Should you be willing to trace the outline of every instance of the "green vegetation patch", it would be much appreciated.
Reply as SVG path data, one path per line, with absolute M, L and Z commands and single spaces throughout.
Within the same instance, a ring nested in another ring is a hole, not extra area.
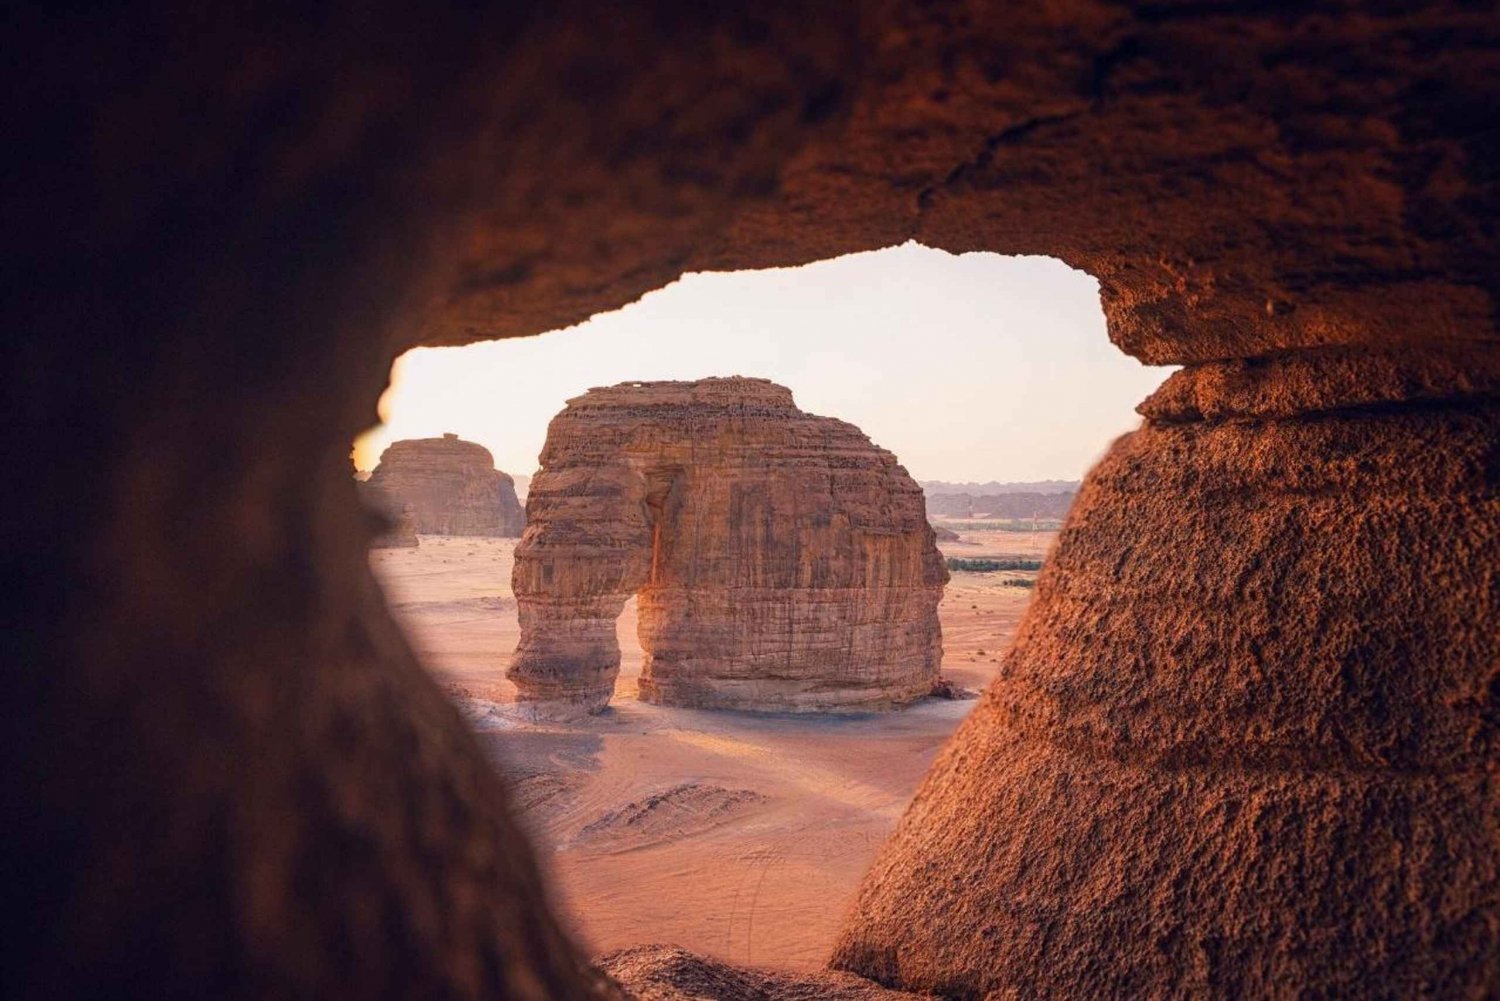
M 949 572 L 971 572 L 986 573 L 1004 571 L 1038 571 L 1042 566 L 1042 560 L 1013 559 L 955 558 L 951 557 L 945 561 Z

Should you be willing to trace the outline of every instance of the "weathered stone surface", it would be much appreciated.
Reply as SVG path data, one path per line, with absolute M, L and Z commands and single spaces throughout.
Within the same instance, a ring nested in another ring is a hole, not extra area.
M 1287 727 L 1284 769 L 1167 756 L 1116 767 L 1095 755 L 1065 795 L 1058 763 L 1075 751 L 986 709 L 958 736 L 892 849 L 913 871 L 878 870 L 848 941 L 870 971 L 978 983 L 1013 976 L 988 964 L 1013 947 L 1042 984 L 1136 973 L 1137 996 L 1170 996 L 1201 975 L 1207 993 L 1305 997 L 1337 979 L 1343 995 L 1497 995 L 1500 976 L 1461 955 L 1500 915 L 1489 884 L 1500 849 L 1487 730 L 1474 731 L 1470 770 L 1366 770 L 1390 795 L 1360 800 L 1353 773 L 1297 751 L 1427 710 L 1431 678 L 1492 722 L 1494 620 L 1493 552 L 1478 534 L 1494 521 L 1470 486 L 1458 502 L 1394 492 L 1385 462 L 1412 442 L 1496 480 L 1493 449 L 1440 415 L 1477 419 L 1494 401 L 1453 377 L 1495 370 L 1500 236 L 1493 109 L 1500 89 L 1500 26 L 1485 3 L 1133 3 L 589 4 L 401 7 L 333 2 L 308 20 L 160 3 L 25 6 L 7 24 L 8 163 L 7 414 L 0 467 L 23 470 L 0 528 L 9 715 L 0 737 L 6 990 L 20 997 L 586 997 L 597 987 L 547 906 L 543 883 L 484 755 L 406 647 L 367 572 L 368 529 L 347 476 L 348 441 L 372 422 L 393 356 L 409 345 L 539 333 L 621 305 L 691 269 L 785 265 L 916 238 L 949 249 L 1053 254 L 1098 276 L 1112 340 L 1142 359 L 1192 362 L 1144 433 L 1109 459 L 1110 478 L 1136 468 L 1158 493 L 1101 492 L 1069 518 L 1080 540 L 1113 523 L 1120 574 L 1139 561 L 1185 587 L 1184 572 L 1130 543 L 1132 506 L 1222 606 L 1082 605 L 1115 571 L 1101 542 L 1078 542 L 1089 573 L 1069 573 L 1066 541 L 1037 628 L 1065 666 L 1102 641 L 1132 680 L 1166 654 L 1162 685 L 1097 713 L 1114 680 L 1058 688 L 1112 728 L 1114 756 L 1159 742 L 1163 707 L 1201 705 L 1226 672 L 1162 648 L 1200 614 L 1212 639 L 1269 592 L 1292 614 L 1243 626 L 1291 663 L 1277 706 L 1346 689 L 1356 721 L 1319 716 Z M 1238 469 L 1341 476 L 1308 498 L 1320 521 L 1283 531 L 1275 565 L 1307 559 L 1317 575 L 1265 576 L 1231 559 L 1214 526 L 1166 530 L 1220 502 L 1249 524 L 1292 508 Z M 1429 585 L 1448 605 L 1413 620 L 1434 642 L 1393 649 L 1385 632 L 1329 661 L 1316 616 L 1326 589 L 1401 621 L 1374 591 L 1388 577 L 1408 588 L 1411 557 L 1446 567 Z M 1278 421 L 1416 419 L 1432 422 L 1320 441 L 1280 433 Z M 1339 538 L 1423 511 L 1471 516 L 1463 532 Z M 1089 888 L 1044 844 L 1035 880 L 1018 848 L 1034 829 L 1070 838 Z M 1057 876 L 1094 904 L 1118 894 L 1085 941 L 1081 908 L 1054 924 Z M 1160 792 L 1191 780 L 1244 807 L 1196 813 Z M 1242 493 L 1165 475 L 1224 458 Z M 1144 795 L 1099 796 L 1098 774 L 1133 776 Z M 1337 892 L 1365 908 L 1347 923 L 1320 924 Z M 1118 832 L 1135 869 L 1095 865 Z M 1437 833 L 1407 777 L 1447 806 Z M 985 848 L 980 868 L 945 852 L 955 841 Z M 1352 379 L 1327 348 L 1374 363 Z M 933 898 L 940 880 L 969 887 L 970 897 Z M 902 911 L 879 882 L 916 891 Z M 1463 362 L 1456 373 L 1430 361 L 1437 347 Z M 1258 666 L 1233 663 L 1231 695 Z M 962 761 L 998 762 L 986 783 Z M 1228 449 L 1206 429 L 1247 436 Z
M 525 526 L 525 512 L 518 501 L 511 476 L 495 469 L 492 454 L 481 445 L 460 439 L 456 434 L 445 434 L 441 438 L 411 439 L 393 442 L 382 454 L 379 462 L 362 488 L 372 504 L 392 514 L 410 509 L 418 534 L 518 537 Z
M 513 580 L 523 633 L 509 673 L 527 702 L 551 704 L 540 711 L 597 710 L 609 702 L 620 659 L 614 623 L 627 597 L 639 591 L 640 640 L 646 657 L 639 685 L 642 699 L 680 706 L 807 712 L 872 710 L 902 705 L 929 693 L 941 663 L 941 635 L 936 610 L 947 575 L 924 514 L 920 489 L 893 457 L 848 423 L 799 411 L 788 389 L 760 379 L 726 378 L 684 382 L 627 383 L 578 396 L 553 420 L 531 490 L 528 527 L 517 551 Z
M 801 134 L 804 141 L 770 169 L 763 144 L 782 124 L 765 101 L 760 132 L 740 145 L 738 160 L 702 163 L 703 137 L 651 107 L 653 78 L 613 91 L 624 162 L 531 190 L 537 199 L 496 199 L 443 311 L 435 313 L 425 336 L 437 343 L 562 326 L 661 286 L 684 271 L 788 265 L 913 240 L 947 250 L 1050 254 L 1097 277 L 1112 339 L 1130 354 L 1157 363 L 1214 361 L 1326 346 L 1494 345 L 1500 234 L 1486 222 L 1498 209 L 1492 138 L 1471 124 L 1492 113 L 1500 71 L 1500 29 L 1490 9 L 1458 2 L 1289 8 L 1281 4 L 1112 3 L 1018 6 L 970 0 L 957 4 L 861 4 L 843 26 L 828 11 L 807 19 L 806 31 L 841 30 L 857 41 L 855 70 L 837 85 L 848 110 Z M 609 241 L 543 239 L 540 232 L 568 217 L 577 191 L 599 192 L 655 156 L 697 176 L 763 169 L 779 178 L 771 198 L 726 205 L 680 188 L 666 212 L 610 198 Z M 626 144 L 631 127 L 663 129 L 674 141 L 648 150 Z M 723 222 L 706 239 L 701 228 L 717 210 Z M 834 58 L 838 45 L 825 39 L 817 55 Z
M 408 504 L 402 510 L 399 516 L 391 521 L 391 526 L 389 530 L 377 536 L 371 543 L 371 549 L 386 548 L 414 548 L 420 545 L 416 519 L 413 507 Z
M 996 682 L 945 751 L 866 879 L 834 963 L 887 983 L 967 997 L 1264 996 L 1472 997 L 1500 983 L 1491 919 L 1500 888 L 1496 835 L 1500 798 L 1491 777 L 1500 737 L 1495 670 L 1500 663 L 1500 402 L 1251 420 L 1152 423 L 1120 440 L 1087 479 Z
M 761 969 L 745 969 L 669 946 L 648 946 L 617 951 L 599 959 L 600 968 L 628 990 L 634 1001 L 937 1001 L 930 995 L 894 991 L 846 973 L 832 972 L 793 974 Z
M 1059 519 L 1065 516 L 1076 495 L 1072 492 L 1050 493 L 1018 492 L 1001 494 L 979 495 L 962 493 L 927 496 L 925 502 L 928 513 L 937 516 L 1006 519 L 1028 519 L 1032 518 Z

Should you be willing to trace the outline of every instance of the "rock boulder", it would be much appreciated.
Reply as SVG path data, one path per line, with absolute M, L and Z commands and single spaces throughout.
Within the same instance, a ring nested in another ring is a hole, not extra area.
M 947 575 L 924 512 L 922 491 L 893 457 L 848 423 L 799 411 L 788 389 L 763 380 L 735 377 L 686 382 L 627 383 L 575 397 L 553 421 L 531 490 L 528 528 L 517 550 L 513 581 L 523 634 L 509 673 L 524 699 L 551 712 L 597 711 L 610 699 L 620 658 L 614 623 L 627 597 L 639 593 L 640 640 L 646 655 L 639 691 L 647 701 L 684 706 L 797 712 L 886 710 L 929 693 L 942 659 L 937 607 Z

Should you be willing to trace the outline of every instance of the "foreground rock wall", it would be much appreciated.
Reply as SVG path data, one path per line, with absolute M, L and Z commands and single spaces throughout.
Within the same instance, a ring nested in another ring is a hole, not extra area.
M 1007 3 L 510 4 L 380 8 L 334 0 L 316 21 L 160 3 L 26 7 L 6 24 L 16 58 L 6 62 L 8 282 L 3 469 L 22 470 L 0 528 L 8 715 L 0 734 L 5 991 L 16 996 L 585 998 L 596 986 L 561 927 L 485 753 L 406 647 L 367 571 L 370 528 L 346 474 L 349 441 L 373 422 L 393 357 L 408 347 L 554 330 L 630 301 L 689 270 L 781 266 L 914 239 L 946 249 L 1051 254 L 1098 277 L 1111 340 L 1138 358 L 1193 366 L 1144 432 L 1110 459 L 1108 482 L 1160 483 L 1150 497 L 1100 488 L 1070 520 L 1088 573 L 1057 573 L 1035 627 L 1065 673 L 1102 642 L 1142 701 L 1058 679 L 1060 732 L 985 708 L 956 739 L 891 850 L 936 882 L 965 885 L 940 895 L 884 862 L 865 891 L 842 957 L 885 979 L 951 976 L 960 997 L 1028 970 L 1040 985 L 1126 980 L 1151 997 L 1200 981 L 1218 995 L 1402 995 L 1425 968 L 1428 994 L 1494 996 L 1500 980 L 1465 944 L 1500 922 L 1490 885 L 1500 828 L 1481 777 L 1495 770 L 1493 517 L 1495 440 L 1480 424 L 1500 391 L 1500 236 L 1493 110 L 1500 95 L 1500 28 L 1485 4 Z M 1419 644 L 1372 616 L 1371 643 L 1328 648 L 1317 614 L 1382 601 L 1376 587 L 1411 581 L 1399 510 L 1427 505 L 1435 523 L 1468 512 L 1461 533 L 1410 526 L 1446 606 L 1418 605 Z M 1288 507 L 1269 472 L 1324 479 L 1317 530 L 1286 531 L 1267 575 L 1235 562 L 1217 536 Z M 1246 622 L 1264 661 L 1191 663 L 1160 644 L 1197 616 L 1215 641 L 1274 587 L 1285 617 Z M 1152 593 L 1141 566 L 1185 589 L 1167 549 L 1229 606 L 1079 605 L 1114 572 Z M 1287 748 L 1278 770 L 1190 750 L 1162 712 L 1198 707 L 1201 733 L 1277 733 Z M 1275 676 L 1315 711 L 1298 725 L 1232 715 L 1246 676 Z M 1325 738 L 1415 732 L 1390 720 L 1476 718 L 1465 753 L 1446 723 L 1428 744 L 1395 738 L 1391 767 L 1348 768 L 1379 743 Z M 1413 441 L 1469 478 L 1455 501 L 1428 494 L 1425 464 L 1404 498 L 1388 464 Z M 1061 755 L 1088 752 L 1066 721 L 1074 709 L 1104 735 L 1079 774 L 1133 777 L 1115 798 L 1061 787 Z M 1204 484 L 1167 474 L 1224 458 L 1245 490 L 1214 495 L 1240 522 L 1200 523 Z M 1404 425 L 1310 444 L 1273 427 L 1385 417 Z M 1020 686 L 999 696 L 1041 722 L 1049 691 L 1023 657 Z M 1077 871 L 1044 843 L 1032 872 L 1015 847 L 1037 829 L 1075 839 Z M 1086 940 L 1087 912 L 1059 914 L 1057 885 L 1085 886 L 1089 902 L 1113 902 Z M 1174 782 L 1213 788 L 1240 813 L 1162 799 Z M 967 766 L 1013 738 L 1017 757 L 986 788 Z M 1130 545 L 1125 503 L 1149 505 L 1153 550 Z M 1259 431 L 1239 448 L 1167 424 Z M 987 831 L 981 871 L 942 849 L 975 842 Z M 1137 866 L 1091 866 L 1117 839 Z M 1158 656 L 1171 689 L 1140 687 Z M 1024 796 L 1023 768 L 1034 767 L 1045 801 Z M 1097 524 L 1119 526 L 1111 566 Z M 714 976 L 719 997 L 757 989 Z M 1084 826 L 1053 830 L 1053 806 Z M 1244 857 L 1191 848 L 1246 844 Z M 1434 800 L 1451 830 L 1429 830 Z M 878 887 L 911 889 L 913 907 Z
M 609 701 L 620 661 L 614 623 L 627 597 L 640 591 L 639 628 L 645 659 L 640 684 L 642 698 L 671 705 L 783 711 L 869 710 L 902 705 L 930 692 L 942 657 L 936 609 L 947 575 L 924 515 L 920 490 L 890 453 L 876 447 L 852 424 L 798 411 L 789 390 L 759 379 L 729 378 L 694 382 L 628 383 L 578 396 L 552 423 L 531 492 L 529 525 L 517 552 L 513 579 L 523 634 L 509 673 L 526 701 L 553 704 L 550 711 L 597 710 Z
M 518 537 L 526 520 L 510 475 L 496 469 L 489 449 L 447 433 L 440 438 L 412 439 L 393 442 L 382 454 L 379 463 L 361 489 L 372 503 L 396 517 L 410 509 L 418 534 Z
M 1210 422 L 1171 407 L 1172 386 L 1144 407 L 1154 419 L 1119 441 L 1086 481 L 998 678 L 937 763 L 866 879 L 834 963 L 903 987 L 974 996 L 1278 996 L 1290 985 L 1317 996 L 1454 997 L 1500 982 L 1500 961 L 1485 913 L 1500 892 L 1495 831 L 1500 799 L 1488 775 L 1500 738 L 1495 685 L 1500 615 L 1500 404 L 1444 404 L 1275 416 L 1243 412 Z

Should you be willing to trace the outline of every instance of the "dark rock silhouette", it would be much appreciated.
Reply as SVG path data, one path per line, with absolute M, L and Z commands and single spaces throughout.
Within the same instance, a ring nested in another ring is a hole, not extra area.
M 392 521 L 390 529 L 372 540 L 371 549 L 388 548 L 414 548 L 420 545 L 415 514 L 411 505 L 406 505 L 399 516 Z
M 18 471 L 0 537 L 8 713 L 3 735 L 0 956 L 10 997 L 408 997 L 557 999 L 615 995 L 562 930 L 491 763 L 395 629 L 374 582 L 347 456 L 402 349 L 552 331 L 629 302 L 688 271 L 784 266 L 914 240 L 947 250 L 1052 255 L 1097 277 L 1111 342 L 1140 360 L 1182 366 L 1082 488 L 1002 679 L 955 737 L 864 887 L 836 960 L 861 978 L 959 996 L 1485 997 L 1500 994 L 1497 609 L 1500 191 L 1492 118 L 1500 92 L 1500 36 L 1486 4 L 864 3 L 466 5 L 405 10 L 332 2 L 315 22 L 219 7 L 29 5 L 8 21 L 6 361 L 4 468 Z M 690 989 L 721 998 L 756 996 L 757 982 L 733 970 Z

